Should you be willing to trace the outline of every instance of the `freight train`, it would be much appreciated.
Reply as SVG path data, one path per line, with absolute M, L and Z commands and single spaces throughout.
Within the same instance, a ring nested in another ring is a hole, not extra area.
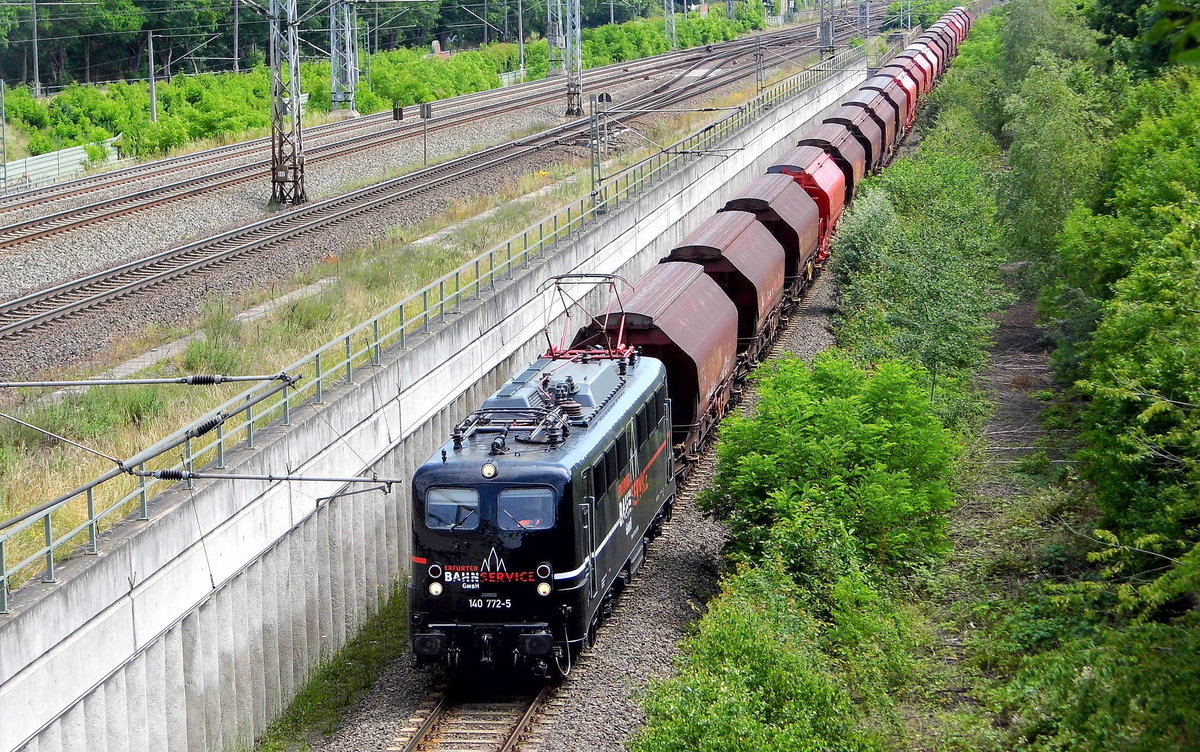
M 451 438 L 412 476 L 412 568 L 409 589 L 411 647 L 418 659 L 450 665 L 512 667 L 543 675 L 568 673 L 575 654 L 593 641 L 598 625 L 610 614 L 614 597 L 642 567 L 648 545 L 669 518 L 679 482 L 710 440 L 749 369 L 765 354 L 791 310 L 824 261 L 838 220 L 864 176 L 886 164 L 913 120 L 917 103 L 948 65 L 971 26 L 972 15 L 962 7 L 951 10 L 860 87 L 761 176 L 751 182 L 619 297 L 581 329 L 569 347 L 554 348 L 516 375 L 454 428 Z

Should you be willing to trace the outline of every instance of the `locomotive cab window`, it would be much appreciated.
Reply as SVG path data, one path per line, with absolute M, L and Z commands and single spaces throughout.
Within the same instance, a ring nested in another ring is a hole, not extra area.
M 429 529 L 460 530 L 475 530 L 479 525 L 479 495 L 475 489 L 461 488 L 433 487 L 427 490 L 425 497 L 426 524 Z
M 618 477 L 621 468 L 618 462 L 618 454 L 616 446 L 614 445 L 608 447 L 605 453 L 606 477 L 608 484 L 611 485 Z
M 497 510 L 498 524 L 501 529 L 510 531 L 521 530 L 543 530 L 553 527 L 555 511 L 555 500 L 553 491 L 545 488 L 508 488 L 499 493 Z

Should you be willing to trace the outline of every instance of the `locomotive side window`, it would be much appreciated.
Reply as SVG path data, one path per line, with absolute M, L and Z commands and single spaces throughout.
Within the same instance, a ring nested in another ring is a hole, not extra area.
M 555 501 L 553 492 L 549 489 L 541 488 L 509 488 L 501 491 L 499 495 L 497 521 L 501 530 L 542 530 L 554 527 Z
M 666 416 L 666 393 L 665 384 L 659 386 L 654 396 L 655 414 L 654 424 L 657 426 Z
M 617 441 L 617 455 L 621 471 L 625 470 L 629 463 L 630 457 L 630 435 L 627 427 L 621 431 Z
M 636 419 L 636 430 L 637 446 L 642 446 L 647 440 L 651 431 L 651 413 L 653 409 L 652 403 L 647 403 L 638 411 Z
M 473 530 L 478 527 L 479 517 L 478 511 L 479 501 L 478 493 L 475 489 L 461 488 L 433 487 L 427 490 L 425 499 L 427 527 L 431 529 L 466 530 Z
M 618 478 L 620 466 L 618 463 L 618 456 L 616 446 L 614 445 L 608 448 L 605 453 L 606 477 L 609 484 L 613 483 Z
M 594 492 L 594 496 L 598 498 L 602 497 L 607 490 L 609 482 L 609 477 L 607 473 L 605 458 L 601 457 L 593 467 L 592 472 Z

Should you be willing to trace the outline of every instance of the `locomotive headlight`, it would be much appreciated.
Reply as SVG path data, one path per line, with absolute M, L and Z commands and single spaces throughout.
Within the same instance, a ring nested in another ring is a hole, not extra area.
M 431 582 L 428 586 L 428 591 L 431 596 L 439 596 L 443 591 L 443 586 L 440 582 Z
M 434 579 L 440 578 L 442 574 L 442 568 L 439 564 L 434 564 L 429 566 L 428 571 L 429 576 Z
M 548 582 L 540 582 L 536 587 L 536 591 L 539 595 L 544 596 L 548 596 L 552 591 L 552 585 Z
M 482 477 L 486 479 L 491 479 L 496 477 L 498 473 L 498 470 L 495 464 L 489 462 L 482 465 L 481 470 Z

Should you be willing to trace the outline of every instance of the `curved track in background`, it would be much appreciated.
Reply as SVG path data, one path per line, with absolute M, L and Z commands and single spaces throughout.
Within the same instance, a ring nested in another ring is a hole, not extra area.
M 270 159 L 258 159 L 250 163 L 158 187 L 143 189 L 128 197 L 65 210 L 41 217 L 0 227 L 0 248 L 111 217 L 266 175 Z M 269 147 L 269 139 L 262 138 L 84 177 L 21 193 L 0 196 L 0 214 L 170 175 L 178 172 L 264 154 Z M 586 89 L 631 83 L 653 73 L 689 68 L 710 59 L 713 54 L 721 56 L 745 54 L 759 45 L 787 46 L 806 33 L 814 33 L 815 26 L 807 25 L 714 45 L 711 52 L 695 48 L 585 71 Z M 307 161 L 320 161 L 422 135 L 423 127 L 418 120 L 394 125 L 390 111 L 304 129 L 306 137 L 327 142 L 307 150 Z M 428 129 L 436 131 L 530 106 L 555 101 L 563 96 L 563 79 L 543 79 L 510 87 L 464 95 L 437 103 L 439 108 L 449 108 L 451 112 L 428 119 Z M 67 215 L 79 215 L 81 222 L 67 222 Z M 153 201 L 155 192 L 162 192 L 161 201 Z M 194 190 L 184 190 L 187 183 L 197 184 Z M 125 198 L 137 204 L 125 207 Z
M 586 137 L 590 121 L 581 118 L 536 135 L 491 148 L 322 201 L 310 203 L 269 218 L 0 304 L 0 341 L 17 339 L 42 327 L 122 299 L 153 286 L 227 262 L 454 181 L 471 178 L 483 170 L 499 168 L 533 152 Z M 713 68 L 711 59 L 703 70 L 696 64 L 650 92 L 624 103 L 634 109 L 664 107 L 708 92 L 753 75 L 753 68 L 741 66 L 730 69 Z M 636 113 L 612 119 L 634 120 Z

